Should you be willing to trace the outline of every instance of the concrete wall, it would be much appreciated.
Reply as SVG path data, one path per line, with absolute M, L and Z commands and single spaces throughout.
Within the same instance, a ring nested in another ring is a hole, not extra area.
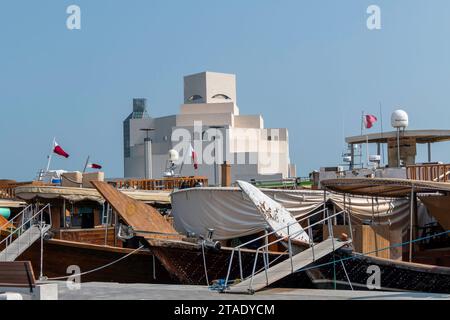
M 261 115 L 235 115 L 234 120 L 234 126 L 237 128 L 255 128 L 260 129 L 264 128 L 264 123 L 263 119 Z
M 212 104 L 200 103 L 182 104 L 180 107 L 180 115 L 193 114 L 205 114 L 230 113 L 234 115 L 239 115 L 239 109 L 234 102 L 228 102 L 224 103 L 216 103 Z
M 204 72 L 184 77 L 184 101 L 186 104 L 193 103 L 219 103 L 229 101 L 236 102 L 236 75 L 211 72 Z M 229 97 L 231 100 L 226 100 L 218 98 L 213 98 L 214 96 L 219 94 L 223 94 Z M 195 95 L 201 96 L 204 99 L 196 101 L 189 101 L 189 98 Z
M 203 126 L 234 126 L 234 119 L 233 114 L 229 113 L 218 113 L 216 114 L 185 114 L 177 116 L 177 126 L 182 127 L 193 126 L 195 121 L 201 121 Z

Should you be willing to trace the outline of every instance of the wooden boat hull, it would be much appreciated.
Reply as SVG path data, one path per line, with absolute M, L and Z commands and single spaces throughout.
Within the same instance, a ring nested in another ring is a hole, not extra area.
M 162 263 L 170 273 L 175 274 L 181 283 L 192 285 L 206 285 L 214 280 L 225 279 L 227 275 L 231 254 L 231 248 L 226 248 L 219 250 L 206 249 L 204 257 L 201 249 L 186 249 L 170 248 L 169 250 L 161 247 L 152 247 L 151 249 L 160 258 Z M 252 274 L 255 258 L 255 251 L 241 251 L 242 273 L 244 278 Z M 237 252 L 235 252 L 232 265 L 230 271 L 229 281 L 240 279 L 241 271 Z M 263 259 L 261 254 L 257 261 L 256 270 L 263 268 Z M 268 254 L 271 262 L 279 256 L 275 254 Z M 284 261 L 282 256 L 277 262 Z M 207 278 L 205 272 L 205 263 L 207 271 Z
M 450 293 L 450 268 L 411 263 L 362 255 L 355 253 L 351 253 L 345 250 L 337 250 L 334 257 L 337 262 L 334 266 L 333 261 L 333 254 L 327 256 L 315 262 L 314 266 L 307 271 L 302 271 L 290 276 L 284 280 L 283 286 L 298 287 L 296 284 L 298 277 L 304 278 L 305 274 L 309 276 L 316 288 L 327 289 L 334 288 L 336 283 L 336 288 L 341 289 L 351 289 L 349 279 L 354 290 L 406 291 L 410 291 L 434 293 Z M 379 270 L 379 287 L 374 287 L 377 283 L 374 270 Z M 342 259 L 345 269 L 340 261 Z M 274 286 L 280 285 L 275 282 Z
M 72 265 L 79 266 L 81 272 L 92 270 L 112 262 L 124 256 L 133 251 L 132 249 L 119 248 L 59 240 L 50 240 L 44 242 L 43 274 L 50 279 L 69 275 L 67 272 L 67 268 Z M 107 282 L 130 283 L 178 283 L 177 279 L 168 273 L 164 267 L 159 263 L 158 259 L 153 260 L 153 255 L 149 252 L 141 251 L 129 256 L 119 262 L 101 270 L 81 276 L 81 282 Z M 21 261 L 31 261 L 36 275 L 40 275 L 40 243 L 38 241 L 17 258 Z
M 107 282 L 130 283 L 154 283 L 200 285 L 207 285 L 203 255 L 201 247 L 193 246 L 183 247 L 165 244 L 160 246 L 151 246 L 130 256 L 119 262 L 101 270 L 81 276 L 81 282 Z M 44 242 L 43 274 L 50 279 L 58 277 L 68 276 L 67 270 L 69 266 L 76 265 L 80 267 L 81 272 L 92 270 L 112 262 L 133 251 L 133 249 L 129 249 L 68 241 L 55 239 Z M 209 283 L 214 280 L 226 278 L 231 254 L 231 249 L 213 250 L 205 248 L 205 259 Z M 31 261 L 36 275 L 40 275 L 40 245 L 38 241 L 21 255 L 18 260 Z M 244 250 L 241 255 L 242 259 L 242 270 L 245 277 L 251 274 L 255 256 L 254 251 Z M 237 253 L 235 254 L 229 280 L 240 278 L 240 270 Z M 262 256 L 260 256 L 257 268 L 263 268 Z M 270 254 L 270 261 L 276 258 L 275 254 Z

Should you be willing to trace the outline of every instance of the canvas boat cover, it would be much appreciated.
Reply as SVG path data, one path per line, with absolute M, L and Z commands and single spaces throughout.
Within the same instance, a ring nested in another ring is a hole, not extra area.
M 281 238 L 287 238 L 292 237 L 290 239 L 309 244 L 310 239 L 307 233 L 287 209 L 285 209 L 282 205 L 263 193 L 258 188 L 247 182 L 238 180 L 237 183 L 246 196 L 252 201 L 256 208 L 263 218 L 270 226 L 277 236 Z
M 176 191 L 171 194 L 172 204 L 172 214 L 174 218 L 174 225 L 178 232 L 185 234 L 189 232 L 204 236 L 209 228 L 214 229 L 214 239 L 219 240 L 226 240 L 245 236 L 264 231 L 268 225 L 251 201 L 242 192 L 239 188 L 227 187 L 220 188 L 195 188 Z M 335 205 L 338 210 L 345 209 L 349 211 L 355 224 L 363 224 L 364 221 L 371 220 L 380 225 L 389 225 L 391 230 L 401 230 L 405 232 L 409 225 L 409 203 L 408 199 L 386 198 L 371 198 L 345 195 L 345 205 L 343 195 L 328 192 L 324 198 L 324 191 L 308 190 L 284 190 L 260 189 L 265 194 L 283 206 L 296 218 L 300 218 L 322 207 L 325 199 Z M 423 205 L 419 205 L 419 226 L 432 221 Z

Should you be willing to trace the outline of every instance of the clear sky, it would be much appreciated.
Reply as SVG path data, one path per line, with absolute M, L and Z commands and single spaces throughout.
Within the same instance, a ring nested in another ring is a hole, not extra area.
M 385 128 L 389 126 L 389 113 L 400 106 L 409 113 L 411 129 L 450 129 L 450 0 L 370 0 L 318 0 L 312 1 L 290 0 L 177 0 L 70 0 L 2 0 L 0 6 L 0 120 L 1 136 L 0 178 L 27 180 L 34 178 L 39 168 L 43 168 L 54 137 L 72 156 L 68 159 L 55 159 L 52 169 L 81 170 L 87 155 L 103 165 L 108 177 L 123 177 L 122 121 L 131 112 L 133 96 L 149 98 L 151 116 L 176 114 L 183 99 L 183 76 L 205 70 L 237 74 L 238 85 L 238 105 L 243 114 L 263 114 L 266 127 L 287 127 L 289 131 L 291 158 L 303 176 L 315 168 L 339 163 L 344 146 L 343 135 L 359 135 L 361 110 L 378 115 L 382 103 Z M 80 5 L 82 12 L 82 30 L 69 31 L 66 27 L 66 8 L 72 4 Z M 367 8 L 371 3 L 381 7 L 382 30 L 369 31 L 366 26 Z M 442 144 L 434 149 L 435 160 L 450 161 L 449 144 Z M 372 131 L 379 131 L 379 123 Z

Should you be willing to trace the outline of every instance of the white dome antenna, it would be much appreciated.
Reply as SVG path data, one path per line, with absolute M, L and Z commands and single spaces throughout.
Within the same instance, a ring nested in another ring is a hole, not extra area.
M 408 115 L 404 110 L 398 109 L 393 112 L 391 116 L 391 126 L 397 129 L 397 167 L 401 167 L 400 146 L 400 131 L 402 128 L 404 132 L 407 127 L 408 127 L 409 123 L 409 119 Z
M 391 123 L 392 127 L 397 129 L 399 128 L 404 129 L 408 127 L 409 123 L 409 118 L 407 113 L 403 110 L 399 109 L 394 111 L 391 116 Z

